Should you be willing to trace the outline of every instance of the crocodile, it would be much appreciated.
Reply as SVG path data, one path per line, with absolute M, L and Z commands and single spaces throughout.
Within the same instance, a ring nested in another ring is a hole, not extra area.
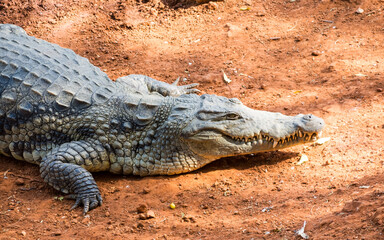
M 289 116 L 279 113 L 255 110 L 245 106 L 238 99 L 206 94 L 200 96 L 195 84 L 179 86 L 177 82 L 170 84 L 142 75 L 128 75 L 112 81 L 107 75 L 84 58 L 67 49 L 29 35 L 20 27 L 3 23 L 0 27 L 0 154 L 20 160 L 39 165 L 41 176 L 45 182 L 76 201 L 71 209 L 82 206 L 84 214 L 102 204 L 102 196 L 91 172 L 106 171 L 118 174 L 130 174 L 143 176 L 154 175 L 172 175 L 193 171 L 215 160 L 225 157 L 273 151 L 317 140 L 325 124 L 322 119 L 310 114 Z

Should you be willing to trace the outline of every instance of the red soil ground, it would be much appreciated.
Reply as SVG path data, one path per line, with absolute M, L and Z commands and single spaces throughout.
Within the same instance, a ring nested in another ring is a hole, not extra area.
M 106 72 L 112 79 L 132 73 L 144 74 L 170 83 L 180 76 L 186 84 L 198 82 L 202 92 L 239 98 L 244 104 L 256 109 L 281 112 L 285 114 L 312 113 L 323 118 L 327 124 L 322 136 L 332 139 L 323 145 L 298 146 L 287 150 L 219 160 L 195 172 L 176 176 L 136 177 L 99 173 L 94 175 L 104 198 L 104 204 L 83 217 L 79 208 L 69 213 L 72 200 L 60 200 L 62 195 L 43 182 L 37 166 L 0 156 L 0 239 L 201 239 L 301 239 L 294 233 L 307 222 L 305 233 L 312 239 L 384 239 L 384 178 L 383 174 L 384 154 L 384 0 L 253 0 L 214 2 L 191 0 L 154 0 L 144 1 L 84 0 L 42 1 L 2 0 L 0 4 L 0 23 L 11 23 L 24 27 L 29 34 L 72 49 Z M 142 204 L 154 212 L 155 218 L 140 220 L 136 209 Z M 296 166 L 301 154 L 306 154 L 310 161 Z M 223 81 L 222 70 L 233 81 L 228 84 Z M 175 203 L 175 210 L 168 206 Z

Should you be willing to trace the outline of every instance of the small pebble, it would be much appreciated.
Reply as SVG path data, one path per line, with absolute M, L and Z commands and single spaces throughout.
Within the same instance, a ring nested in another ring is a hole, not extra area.
M 86 215 L 81 221 L 81 223 L 86 224 L 87 225 L 91 223 L 90 217 L 86 217 L 90 215 Z
M 148 194 L 150 191 L 151 190 L 147 187 L 146 186 L 143 190 L 144 195 L 145 194 Z
M 145 204 L 140 204 L 138 208 L 137 206 L 137 209 L 136 209 L 138 213 L 145 213 L 148 209 L 147 205 Z
M 25 184 L 24 180 L 22 178 L 18 178 L 15 182 L 16 185 L 21 186 Z
M 317 56 L 321 55 L 321 52 L 317 50 L 313 51 L 312 54 L 313 56 Z
M 299 42 L 303 40 L 303 37 L 299 35 L 297 35 L 294 39 L 294 41 Z
M 383 89 L 381 88 L 377 88 L 377 90 L 376 88 L 377 92 L 383 92 Z
M 150 210 L 148 210 L 146 214 L 146 218 L 148 219 L 153 218 L 155 218 L 155 214 L 154 211 Z
M 213 10 L 217 10 L 218 8 L 218 4 L 215 2 L 209 2 L 207 6 L 208 9 Z
M 184 222 L 188 222 L 195 223 L 196 221 L 195 217 L 188 214 L 187 214 L 183 216 L 182 219 Z
M 359 7 L 355 12 L 358 14 L 361 14 L 365 11 L 363 9 Z
M 144 224 L 140 222 L 137 224 L 137 228 L 144 228 Z

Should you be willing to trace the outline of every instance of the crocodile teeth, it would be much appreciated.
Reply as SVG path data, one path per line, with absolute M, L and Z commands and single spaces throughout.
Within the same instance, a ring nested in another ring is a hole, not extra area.
M 299 131 L 299 137 L 302 138 L 303 137 L 303 133 L 300 129 Z
M 316 133 L 312 135 L 311 139 L 313 140 L 317 140 L 317 134 Z
M 277 146 L 278 142 L 279 141 L 274 140 L 273 144 L 273 148 L 275 148 Z

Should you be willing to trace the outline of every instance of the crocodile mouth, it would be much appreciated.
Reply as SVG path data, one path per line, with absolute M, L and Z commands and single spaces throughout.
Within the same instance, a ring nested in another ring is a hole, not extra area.
M 252 136 L 233 136 L 221 131 L 210 129 L 206 129 L 201 131 L 193 136 L 194 139 L 206 140 L 210 140 L 222 138 L 227 142 L 234 145 L 259 146 L 272 150 L 280 149 L 293 146 L 299 144 L 316 141 L 320 137 L 322 132 L 306 132 L 300 129 L 291 134 L 284 137 L 279 138 L 273 137 L 266 133 L 262 133 L 256 134 Z
M 224 135 L 227 139 L 229 139 L 235 143 L 245 144 L 250 145 L 270 145 L 274 149 L 279 149 L 288 147 L 303 143 L 316 141 L 321 135 L 321 131 L 319 132 L 306 132 L 299 130 L 290 135 L 280 138 L 273 137 L 267 134 L 263 133 L 257 134 L 251 137 L 243 137 Z

